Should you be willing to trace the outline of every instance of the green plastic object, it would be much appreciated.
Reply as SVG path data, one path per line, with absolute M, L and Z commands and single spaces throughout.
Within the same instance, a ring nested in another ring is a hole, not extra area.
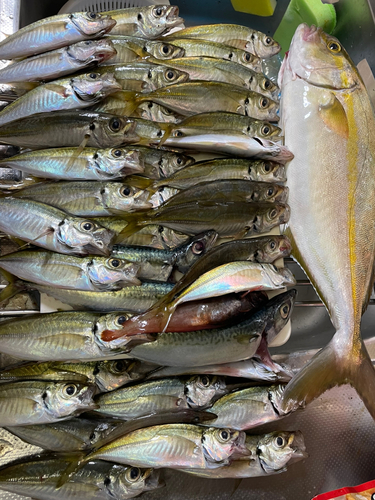
M 281 55 L 284 55 L 286 51 L 288 51 L 292 38 L 297 27 L 302 23 L 313 24 L 321 28 L 328 33 L 332 33 L 336 25 L 336 12 L 334 6 L 331 4 L 323 4 L 321 0 L 291 0 L 283 17 L 279 26 L 274 35 L 275 40 L 279 42 L 281 46 Z

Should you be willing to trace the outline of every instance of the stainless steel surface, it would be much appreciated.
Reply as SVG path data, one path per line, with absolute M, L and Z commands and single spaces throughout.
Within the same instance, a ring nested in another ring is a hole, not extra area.
M 194 498 L 209 500 L 309 500 L 318 493 L 375 479 L 375 424 L 352 388 L 344 386 L 329 391 L 306 408 L 264 429 L 301 430 L 305 437 L 309 459 L 294 465 L 284 474 L 242 481 L 239 486 L 235 481 L 209 480 L 193 477 L 177 472 L 165 471 L 166 488 L 143 496 L 144 500 L 190 500 Z M 298 280 L 298 303 L 292 318 L 292 336 L 285 346 L 271 349 L 277 361 L 290 362 L 295 370 L 300 369 L 316 351 L 327 343 L 334 332 L 327 313 L 304 274 L 295 263 L 289 261 L 288 265 Z M 355 62 L 367 59 L 373 71 L 375 70 L 375 26 L 374 22 L 375 0 L 340 0 L 335 6 L 339 18 L 335 32 Z M 187 25 L 222 22 L 233 22 L 251 26 L 270 34 L 276 30 L 289 0 L 279 0 L 274 16 L 270 18 L 262 18 L 236 12 L 232 8 L 229 0 L 177 0 L 181 16 L 185 18 Z M 25 25 L 42 17 L 56 13 L 63 5 L 63 1 L 23 0 L 21 8 L 21 26 Z M 362 332 L 371 356 L 375 362 L 375 298 L 373 295 L 369 307 L 363 318 Z M 0 428 L 0 439 L 5 439 L 15 444 L 14 452 L 0 459 L 0 466 L 21 454 L 28 454 L 33 450 Z M 22 500 L 18 495 L 0 492 L 0 500 Z M 14 360 L 0 355 L 0 366 L 4 366 Z M 23 314 L 23 310 L 7 312 L 7 314 Z M 0 249 L 4 242 L 0 239 Z

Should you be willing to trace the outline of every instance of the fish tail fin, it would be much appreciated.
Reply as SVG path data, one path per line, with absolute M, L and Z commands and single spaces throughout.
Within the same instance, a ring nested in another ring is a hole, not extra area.
M 126 216 L 122 216 L 127 223 L 127 225 L 122 229 L 118 235 L 118 237 L 121 241 L 126 238 L 132 235 L 140 230 L 149 223 L 145 217 L 144 212 L 136 212 L 134 213 L 126 214 Z
M 7 286 L 1 290 L 0 295 L 0 305 L 11 298 L 15 295 L 21 291 L 25 289 L 23 282 L 10 273 L 2 269 L 1 268 L 0 272 L 8 282 Z
M 85 456 L 83 453 L 74 453 L 69 456 L 64 456 L 64 458 L 68 464 L 66 468 L 62 473 L 56 485 L 56 489 L 60 488 L 67 482 L 71 479 L 73 475 L 77 473 L 90 459 L 90 454 Z
M 337 385 L 348 384 L 353 386 L 364 403 L 370 414 L 375 420 L 375 371 L 366 349 L 359 335 L 359 330 L 358 335 L 354 335 L 352 343 L 345 347 L 337 332 L 329 344 L 316 354 L 311 360 L 287 385 L 282 398 L 281 409 L 287 413 L 308 404 L 327 390 Z
M 160 148 L 170 136 L 173 130 L 173 128 L 177 125 L 173 124 L 165 123 L 163 124 L 162 125 L 162 127 L 164 131 L 163 137 L 160 140 L 157 147 Z M 159 122 L 159 125 L 161 125 L 161 124 Z
M 158 188 L 154 187 L 155 181 L 154 179 L 150 179 L 146 177 L 135 175 L 130 175 L 132 176 L 127 176 L 125 180 L 131 184 L 133 186 L 137 188 L 147 190 L 151 192 L 152 193 L 154 193 L 157 189 Z

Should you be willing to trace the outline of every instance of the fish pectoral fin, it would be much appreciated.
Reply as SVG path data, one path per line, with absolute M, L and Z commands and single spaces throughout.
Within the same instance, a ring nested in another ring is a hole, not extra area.
M 0 268 L 1 275 L 2 274 L 9 284 L 5 288 L 1 290 L 0 295 L 0 304 L 8 300 L 21 291 L 25 289 L 23 282 L 16 277 L 10 273 Z
M 323 102 L 320 103 L 319 108 L 319 115 L 325 124 L 330 130 L 346 139 L 348 138 L 349 134 L 349 126 L 347 116 L 344 108 L 340 102 L 334 94 L 331 92 L 326 94 L 325 92 Z
M 48 84 L 44 84 L 44 89 L 54 92 L 62 96 L 63 97 L 68 97 L 67 90 L 64 86 L 54 83 L 46 83 Z
M 364 403 L 371 416 L 375 419 L 375 370 L 365 347 L 359 336 L 355 336 L 352 344 L 343 349 L 341 337 L 342 332 L 339 330 L 327 346 L 317 353 L 312 359 L 288 384 L 283 394 L 280 409 L 285 414 L 305 406 L 327 390 L 337 385 L 348 384 L 352 385 Z M 335 346 L 340 343 L 341 349 Z

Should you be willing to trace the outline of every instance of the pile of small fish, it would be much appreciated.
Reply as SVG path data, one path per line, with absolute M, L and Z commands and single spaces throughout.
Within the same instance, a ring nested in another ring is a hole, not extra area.
M 20 245 L 19 251 L 0 256 L 0 269 L 10 284 L 0 292 L 1 304 L 22 290 L 37 290 L 70 305 L 74 310 L 19 317 L 0 322 L 0 352 L 28 361 L 0 371 L 0 426 L 24 440 L 47 451 L 0 468 L 0 488 L 35 498 L 127 499 L 162 486 L 157 469 L 171 468 L 210 478 L 244 478 L 283 472 L 288 464 L 306 457 L 302 433 L 280 431 L 254 436 L 245 431 L 286 416 L 280 404 L 285 386 L 294 373 L 272 360 L 267 347 L 289 321 L 297 291 L 292 289 L 268 298 L 268 293 L 296 283 L 288 268 L 273 265 L 291 252 L 289 239 L 268 232 L 289 219 L 284 164 L 294 156 L 282 144 L 281 130 L 277 127 L 279 87 L 261 73 L 263 61 L 280 51 L 272 37 L 239 25 L 196 26 L 165 35 L 183 22 L 175 6 L 158 5 L 96 14 L 92 12 L 55 16 L 27 26 L 0 43 L 0 59 L 16 59 L 0 71 L 0 100 L 5 103 L 0 115 L 1 166 L 20 172 L 17 182 L 2 181 L 0 230 Z

